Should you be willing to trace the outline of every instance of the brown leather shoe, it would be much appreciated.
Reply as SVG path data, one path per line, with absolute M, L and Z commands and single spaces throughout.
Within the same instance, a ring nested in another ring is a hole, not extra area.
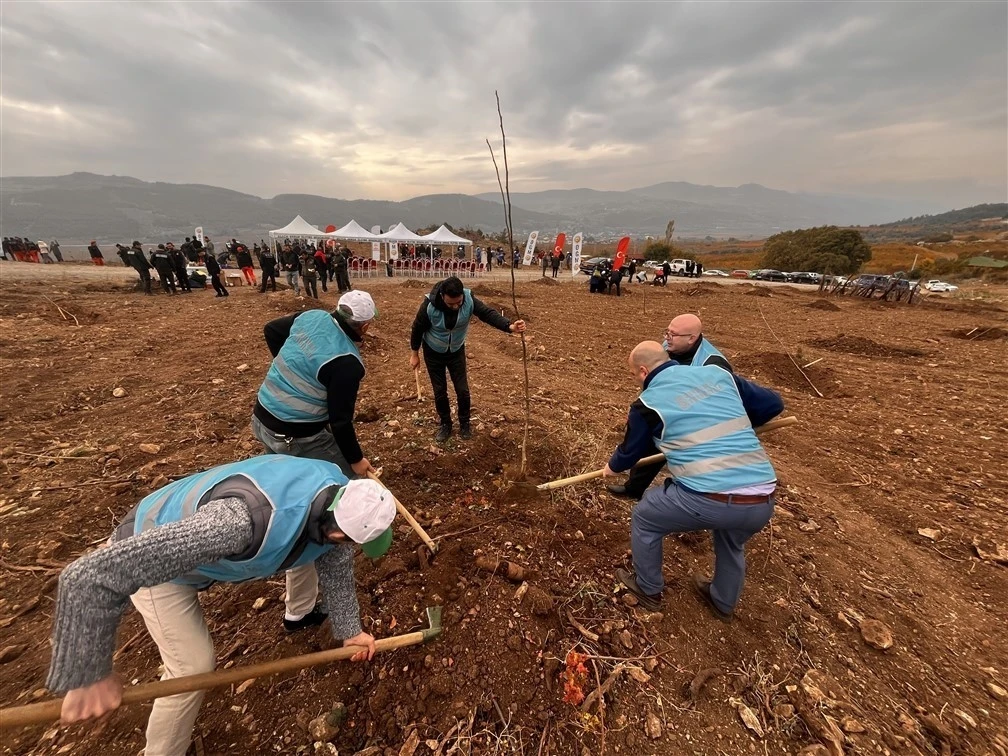
M 702 574 L 698 572 L 691 574 L 691 584 L 696 594 L 704 600 L 712 614 L 718 619 L 726 623 L 730 623 L 733 617 L 733 613 L 727 613 L 718 608 L 713 599 L 710 593 L 710 589 L 711 581 Z
M 644 592 L 637 583 L 635 575 L 631 572 L 621 568 L 616 570 L 616 577 L 631 594 L 635 596 L 642 607 L 650 611 L 656 612 L 660 610 L 661 602 L 661 594 L 652 595 Z

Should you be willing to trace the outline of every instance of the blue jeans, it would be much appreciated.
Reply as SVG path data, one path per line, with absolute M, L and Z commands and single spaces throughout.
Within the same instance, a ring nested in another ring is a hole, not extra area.
M 715 555 L 714 575 L 711 585 L 711 595 L 719 609 L 730 614 L 741 596 L 745 575 L 744 544 L 770 521 L 774 510 L 773 498 L 766 504 L 729 504 L 715 501 L 667 480 L 665 485 L 649 488 L 631 513 L 631 541 L 634 566 L 639 587 L 647 594 L 659 594 L 664 586 L 662 571 L 664 536 L 671 533 L 712 530 Z

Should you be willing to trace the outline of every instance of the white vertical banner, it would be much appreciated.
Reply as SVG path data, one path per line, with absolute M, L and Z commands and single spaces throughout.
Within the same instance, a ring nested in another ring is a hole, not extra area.
M 529 236 L 526 244 L 523 261 L 523 266 L 528 266 L 532 264 L 536 244 L 538 237 L 538 231 L 532 231 Z
M 581 260 L 582 252 L 583 236 L 583 232 L 577 232 L 573 237 L 572 243 L 571 264 L 571 270 L 572 276 L 575 276 L 579 271 Z
M 195 227 L 195 236 L 199 241 L 202 245 L 204 242 L 204 236 L 203 227 Z
M 388 245 L 388 251 L 389 259 L 394 260 L 399 259 L 398 242 L 390 242 Z
M 381 242 L 377 242 L 372 242 L 372 259 L 376 261 L 381 261 Z

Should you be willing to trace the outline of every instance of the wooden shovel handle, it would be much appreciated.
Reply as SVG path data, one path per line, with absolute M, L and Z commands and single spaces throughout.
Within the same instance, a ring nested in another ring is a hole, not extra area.
M 138 703 L 158 698 L 217 687 L 348 659 L 364 648 L 359 646 L 348 646 L 315 653 L 289 657 L 251 665 L 170 679 L 128 687 L 123 691 L 122 704 Z M 62 698 L 23 706 L 0 709 L 0 728 L 7 729 L 51 722 L 60 718 Z M 421 643 L 424 639 L 424 633 L 420 631 L 378 640 L 375 644 L 376 652 L 392 650 Z
M 432 555 L 437 553 L 437 547 L 434 542 L 406 508 L 393 494 L 393 499 L 395 503 L 398 513 L 406 520 L 430 551 Z M 375 473 L 368 471 L 367 476 L 371 479 L 385 485 Z
M 537 490 L 548 491 L 602 477 L 604 469 L 597 470 L 570 477 L 544 483 L 537 486 Z M 760 426 L 754 428 L 755 434 L 759 436 L 797 423 L 797 418 L 793 416 L 775 418 Z M 633 466 L 636 467 L 655 463 L 665 459 L 664 454 L 659 453 L 641 459 Z
M 414 369 L 417 391 L 417 397 L 418 401 L 422 400 L 422 393 L 420 377 L 419 367 Z

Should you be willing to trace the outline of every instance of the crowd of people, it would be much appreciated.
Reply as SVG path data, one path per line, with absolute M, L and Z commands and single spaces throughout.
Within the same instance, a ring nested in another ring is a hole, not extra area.
M 54 240 L 48 244 L 44 241 L 35 241 L 25 238 L 16 236 L 2 238 L 2 259 L 13 261 L 51 263 L 64 262 L 58 240 Z

